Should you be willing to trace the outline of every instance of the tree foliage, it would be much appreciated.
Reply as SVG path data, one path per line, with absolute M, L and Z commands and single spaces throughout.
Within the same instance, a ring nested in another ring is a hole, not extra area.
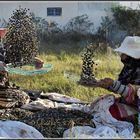
M 85 15 L 78 16 L 71 19 L 69 21 L 64 27 L 64 31 L 66 35 L 69 40 L 70 41 L 79 42 L 77 41 L 82 41 L 83 39 L 87 40 L 86 39 L 91 37 L 89 36 L 93 33 L 94 29 L 94 23 L 91 22 L 88 16 L 89 15 L 83 14 Z
M 131 8 L 128 8 L 124 6 L 115 6 L 117 7 L 112 7 L 113 16 L 117 24 L 119 25 L 120 29 L 128 31 L 129 36 L 130 35 L 132 34 L 139 35 L 140 33 L 139 29 L 140 27 L 140 10 L 135 10 Z
M 57 23 L 53 21 L 54 22 L 49 22 L 45 19 L 44 18 L 35 16 L 35 14 L 33 13 L 31 13 L 33 22 L 34 22 L 37 32 L 38 39 L 41 41 L 44 41 L 48 43 L 49 42 L 53 42 L 53 43 L 57 42 L 58 44 L 61 35 L 61 31 L 62 32 L 60 28 L 59 28 Z
M 94 25 L 94 24 L 90 21 L 88 16 L 85 14 L 84 15 L 78 16 L 73 18 L 66 24 L 65 29 L 66 30 L 70 32 L 73 31 L 71 32 L 76 32 L 84 34 L 87 34 L 93 32 L 94 28 L 93 29 Z
M 32 12 L 31 14 L 33 23 L 35 24 L 36 32 L 37 32 L 37 36 L 39 40 L 43 40 L 44 39 L 44 35 L 47 30 L 48 30 L 48 26 L 49 24 L 45 19 L 40 17 L 36 17 L 34 13 Z

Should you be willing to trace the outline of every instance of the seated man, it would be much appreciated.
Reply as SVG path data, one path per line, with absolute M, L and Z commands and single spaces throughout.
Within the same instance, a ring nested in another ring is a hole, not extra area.
M 121 97 L 116 99 L 116 102 L 110 108 L 110 112 L 114 118 L 118 119 L 119 120 L 123 120 L 134 121 L 137 119 L 134 119 L 135 114 L 137 114 L 138 110 L 138 100 L 137 91 L 140 87 L 140 37 L 136 36 L 129 36 L 125 38 L 120 47 L 115 50 L 116 51 L 120 53 L 121 61 L 124 65 L 124 66 L 120 74 L 119 75 L 118 80 L 113 80 L 110 78 L 105 78 L 100 80 L 97 84 L 100 87 L 121 95 Z

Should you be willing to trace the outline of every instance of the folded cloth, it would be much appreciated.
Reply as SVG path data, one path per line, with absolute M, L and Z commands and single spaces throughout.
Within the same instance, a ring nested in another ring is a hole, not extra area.
M 31 102 L 27 104 L 22 105 L 21 107 L 22 109 L 33 110 L 34 111 L 41 110 L 49 108 L 54 108 L 55 106 L 55 102 L 52 101 L 47 99 L 43 99 L 37 98 L 36 100 Z
M 40 110 L 51 108 L 65 108 L 73 110 L 79 110 L 83 112 L 86 112 L 86 109 L 88 109 L 88 105 L 79 104 L 77 103 L 78 104 L 74 103 L 68 104 L 63 103 L 59 103 L 48 99 L 43 99 L 37 98 L 36 100 L 31 102 L 27 104 L 22 105 L 21 107 L 22 109 L 31 110 L 35 111 Z
M 62 102 L 67 103 L 84 103 L 78 99 L 70 97 L 71 96 L 64 95 L 57 93 L 53 92 L 55 93 L 43 93 L 43 91 L 40 95 L 40 98 L 47 98 L 51 100 Z

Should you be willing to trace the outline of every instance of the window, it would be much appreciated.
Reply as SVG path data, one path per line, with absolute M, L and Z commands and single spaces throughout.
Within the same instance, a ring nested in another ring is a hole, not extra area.
M 62 8 L 58 7 L 53 7 L 51 8 L 47 8 L 47 16 L 61 16 L 62 14 Z

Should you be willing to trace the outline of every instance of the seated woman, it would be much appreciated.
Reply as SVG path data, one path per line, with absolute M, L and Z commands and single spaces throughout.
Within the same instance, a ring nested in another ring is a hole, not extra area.
M 115 102 L 110 108 L 110 112 L 114 118 L 118 119 L 119 120 L 136 121 L 138 120 L 136 119 L 134 119 L 137 114 L 138 110 L 138 99 L 137 92 L 140 87 L 140 37 L 136 36 L 129 36 L 127 37 L 126 37 L 119 48 L 115 49 L 115 51 L 120 53 L 121 61 L 124 65 L 124 66 L 120 74 L 119 75 L 118 80 L 113 80 L 110 78 L 105 78 L 100 80 L 97 84 L 100 87 L 121 95 L 122 96 L 118 98 L 117 97 Z

